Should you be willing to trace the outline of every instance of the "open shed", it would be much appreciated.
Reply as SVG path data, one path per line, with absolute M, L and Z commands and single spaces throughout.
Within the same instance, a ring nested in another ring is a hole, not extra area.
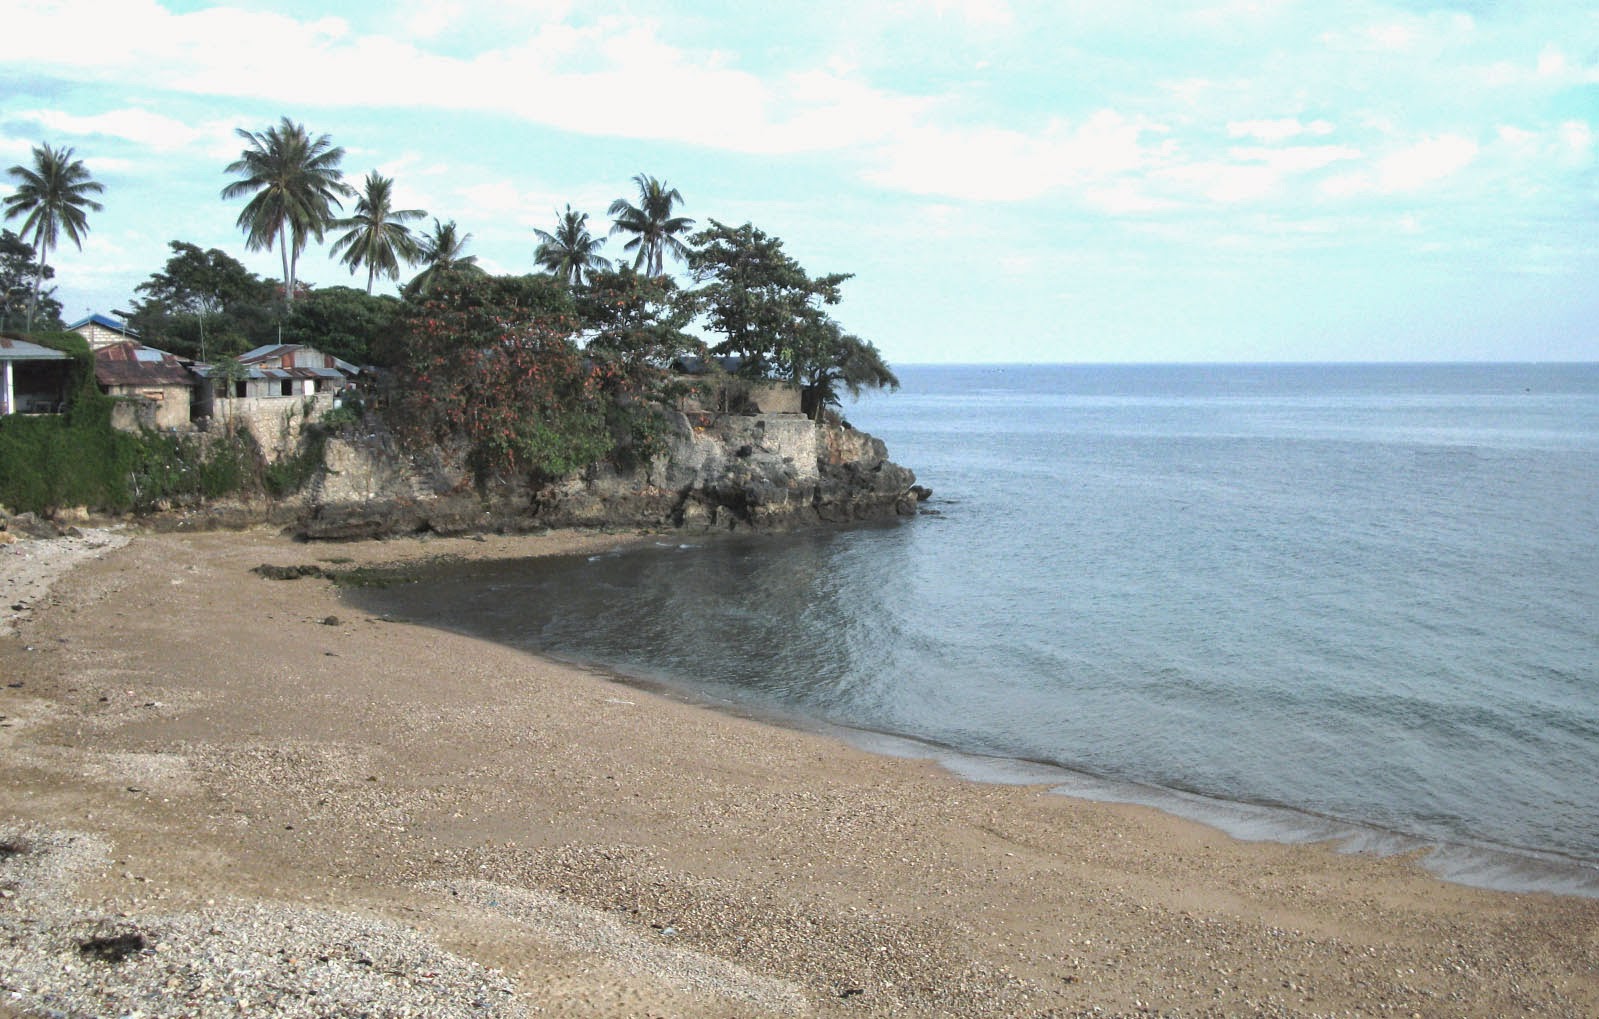
M 36 344 L 16 336 L 0 335 L 0 375 L 4 376 L 0 389 L 0 415 L 58 413 L 65 409 L 70 375 L 70 356 L 64 352 Z

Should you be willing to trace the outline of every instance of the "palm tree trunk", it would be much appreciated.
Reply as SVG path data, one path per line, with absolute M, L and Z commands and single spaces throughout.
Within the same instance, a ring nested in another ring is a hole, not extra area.
M 280 225 L 279 235 L 280 251 L 283 266 L 284 294 L 285 305 L 292 304 L 294 287 L 293 272 L 291 264 L 288 238 L 286 225 Z
M 42 235 L 36 244 L 37 260 L 37 266 L 26 321 L 25 332 L 31 333 L 41 293 L 42 280 L 45 275 L 45 257 L 43 239 Z

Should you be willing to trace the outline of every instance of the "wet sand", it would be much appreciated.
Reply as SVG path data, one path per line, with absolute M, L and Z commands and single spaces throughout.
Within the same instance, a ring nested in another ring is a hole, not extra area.
M 625 539 L 585 534 L 309 546 L 256 532 L 137 536 L 125 547 L 95 549 L 33 601 L 0 646 L 0 911 L 0 1014 L 339 1014 L 361 1000 L 377 1015 L 738 1016 L 1284 1015 L 1599 1015 L 1599 901 L 1486 891 L 1440 882 L 1407 859 L 1342 855 L 1327 847 L 1245 843 L 1149 809 L 1073 800 L 1036 788 L 973 784 L 926 762 L 873 756 L 825 737 L 729 716 L 481 640 L 378 619 L 345 607 L 326 579 L 265 580 L 249 572 L 256 564 L 349 566 L 438 555 L 503 556 L 610 549 Z M 83 943 L 137 935 L 120 961 L 84 953 Z M 14 580 L 24 561 L 8 556 L 0 566 Z

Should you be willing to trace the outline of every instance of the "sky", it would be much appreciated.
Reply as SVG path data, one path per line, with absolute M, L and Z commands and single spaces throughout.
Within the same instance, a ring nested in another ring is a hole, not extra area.
M 681 191 L 684 216 L 760 227 L 812 273 L 853 272 L 834 317 L 897 363 L 1599 360 L 1599 6 L 1588 2 L 1369 0 L 1091 0 L 810 0 L 800 3 L 574 0 L 409 0 L 214 4 L 184 0 L 11 0 L 0 39 L 0 167 L 30 162 L 33 145 L 69 146 L 106 189 L 81 253 L 68 241 L 51 256 L 67 321 L 126 308 L 137 284 L 164 266 L 171 239 L 223 249 L 267 278 L 282 274 L 276 253 L 246 251 L 224 169 L 244 148 L 237 129 L 260 131 L 286 116 L 345 149 L 344 172 L 354 186 L 372 169 L 394 178 L 398 203 L 459 224 L 485 269 L 534 272 L 535 227 L 550 230 L 568 202 L 605 234 L 608 208 L 644 172 Z M 299 277 L 315 285 L 366 285 L 314 244 L 301 258 Z

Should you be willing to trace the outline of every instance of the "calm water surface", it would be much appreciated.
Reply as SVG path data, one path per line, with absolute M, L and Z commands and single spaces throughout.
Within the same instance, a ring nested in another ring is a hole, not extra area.
M 876 435 L 935 492 L 928 515 L 899 526 L 771 539 L 691 541 L 590 558 L 445 567 L 423 584 L 358 594 L 367 607 L 686 686 L 699 696 L 934 744 L 952 765 L 980 777 L 1056 780 L 1070 792 L 1149 802 L 1206 819 L 1244 836 L 1347 837 L 1363 848 L 1442 844 L 1433 865 L 1467 881 L 1599 893 L 1599 366 L 1392 366 L 908 367 L 903 390 L 848 407 L 851 421 Z

